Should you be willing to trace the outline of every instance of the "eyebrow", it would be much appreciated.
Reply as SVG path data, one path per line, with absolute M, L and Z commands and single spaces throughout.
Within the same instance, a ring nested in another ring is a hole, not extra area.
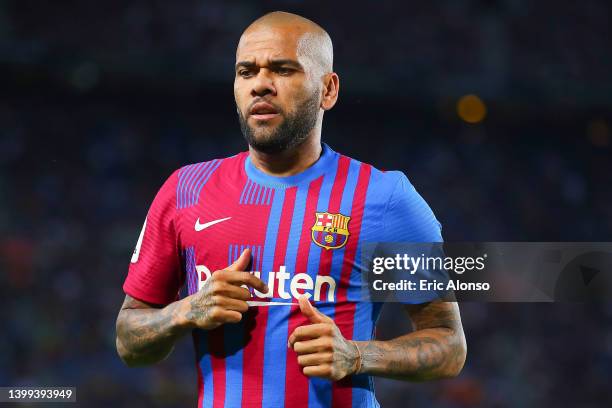
M 296 69 L 303 70 L 303 66 L 297 61 L 292 59 L 271 59 L 269 66 L 276 67 L 284 65 L 288 65 Z M 253 68 L 257 66 L 257 64 L 251 61 L 240 61 L 236 63 L 235 68 L 237 70 L 242 67 L 247 68 Z

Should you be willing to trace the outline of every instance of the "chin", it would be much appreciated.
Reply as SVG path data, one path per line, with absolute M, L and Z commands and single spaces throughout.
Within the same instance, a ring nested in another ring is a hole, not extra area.
M 274 134 L 271 132 L 265 132 L 265 134 L 258 133 L 254 135 L 254 141 L 258 144 L 265 145 L 274 141 Z
M 280 118 L 262 119 L 256 119 L 251 117 L 250 116 L 249 121 L 252 125 L 253 130 L 254 129 L 261 128 L 268 128 L 275 127 L 279 126 L 281 122 L 278 119 Z
M 269 140 L 273 138 L 277 131 L 278 125 L 273 125 L 266 123 L 264 124 L 258 124 L 255 126 L 251 126 L 251 132 L 255 139 L 259 142 L 264 142 Z

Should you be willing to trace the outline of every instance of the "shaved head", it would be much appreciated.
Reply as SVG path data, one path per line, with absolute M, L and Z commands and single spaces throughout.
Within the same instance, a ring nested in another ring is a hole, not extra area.
M 253 22 L 246 28 L 241 37 L 238 47 L 239 48 L 246 34 L 248 34 L 258 30 L 289 29 L 296 35 L 298 57 L 302 57 L 308 59 L 316 70 L 322 75 L 333 71 L 333 46 L 331 38 L 323 28 L 314 22 L 304 17 L 291 13 L 279 11 L 275 11 L 264 15 Z

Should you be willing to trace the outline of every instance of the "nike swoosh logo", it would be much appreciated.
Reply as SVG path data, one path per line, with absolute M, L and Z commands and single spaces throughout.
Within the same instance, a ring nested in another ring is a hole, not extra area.
M 200 224 L 199 217 L 196 221 L 195 226 L 195 232 L 199 232 L 211 226 L 224 221 L 231 219 L 233 217 L 229 217 L 225 218 L 219 219 L 202 224 Z

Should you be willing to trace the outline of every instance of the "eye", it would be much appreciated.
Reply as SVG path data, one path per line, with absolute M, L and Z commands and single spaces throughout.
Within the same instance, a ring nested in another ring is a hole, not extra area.
M 289 75 L 294 71 L 290 68 L 284 67 L 279 67 L 277 71 L 279 75 L 283 75 L 284 76 Z
M 244 78 L 248 78 L 248 77 L 252 76 L 252 71 L 244 69 L 238 71 L 238 75 Z

